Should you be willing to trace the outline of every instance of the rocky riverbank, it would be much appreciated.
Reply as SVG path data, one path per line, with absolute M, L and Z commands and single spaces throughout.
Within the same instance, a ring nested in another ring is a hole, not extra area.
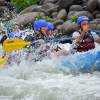
M 8 20 L 17 21 L 20 25 L 26 27 L 24 26 L 30 25 L 32 24 L 34 20 L 37 15 L 38 12 L 42 12 L 43 15 L 50 16 L 51 20 L 52 20 L 55 27 L 55 31 L 64 35 L 70 36 L 72 33 L 74 31 L 78 29 L 77 25 L 75 23 L 71 23 L 69 20 L 70 17 L 75 16 L 85 15 L 89 17 L 91 21 L 90 23 L 90 27 L 91 29 L 100 30 L 100 0 L 41 0 L 39 5 L 33 5 L 25 9 L 19 13 L 16 13 L 16 8 L 13 7 L 9 2 L 4 0 L 0 0 L 0 20 L 3 21 L 5 17 L 5 20 Z

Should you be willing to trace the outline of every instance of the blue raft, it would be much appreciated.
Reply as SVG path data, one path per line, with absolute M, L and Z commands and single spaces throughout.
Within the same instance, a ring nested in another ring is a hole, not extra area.
M 64 56 L 60 57 L 59 62 L 62 64 L 60 65 L 64 67 L 62 68 L 69 68 L 71 72 L 72 71 L 73 72 L 77 71 L 86 72 L 91 72 L 97 70 L 99 70 L 100 72 L 100 50 L 99 52 L 100 48 L 99 50 L 93 49 L 95 50 L 91 50 L 87 52 L 72 54 L 74 55 Z

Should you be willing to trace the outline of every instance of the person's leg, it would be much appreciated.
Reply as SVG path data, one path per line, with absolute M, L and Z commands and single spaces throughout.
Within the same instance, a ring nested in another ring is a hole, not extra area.
M 65 50 L 60 50 L 60 51 L 53 53 L 55 54 L 53 55 L 57 57 L 63 55 L 67 55 L 67 52 L 69 51 Z

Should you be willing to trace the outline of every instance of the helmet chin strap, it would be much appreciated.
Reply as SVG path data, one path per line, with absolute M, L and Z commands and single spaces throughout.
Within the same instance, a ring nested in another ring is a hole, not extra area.
M 81 22 L 79 27 L 81 30 L 82 32 L 83 30 L 83 29 L 81 25 Z

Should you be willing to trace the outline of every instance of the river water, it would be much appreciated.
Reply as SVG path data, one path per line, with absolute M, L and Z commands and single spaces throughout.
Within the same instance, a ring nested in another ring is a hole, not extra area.
M 11 66 L 9 64 L 7 67 L 3 68 L 0 69 L 0 100 L 100 100 L 100 72 L 96 71 L 91 74 L 92 73 L 83 73 L 77 72 L 79 73 L 73 73 L 68 70 L 61 70 L 61 68 L 63 66 L 58 65 L 60 64 L 55 62 L 55 59 L 44 59 L 43 61 L 35 63 L 31 61 L 31 62 L 27 60 L 28 61 L 22 59 L 20 65 L 15 64 Z M 1 51 L 3 49 L 1 48 L 0 48 Z M 32 56 L 31 54 L 30 56 Z

